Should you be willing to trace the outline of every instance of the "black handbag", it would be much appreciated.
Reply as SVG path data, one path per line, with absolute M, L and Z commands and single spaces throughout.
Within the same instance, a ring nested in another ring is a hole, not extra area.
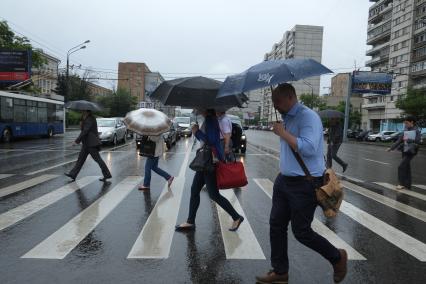
M 418 151 L 419 146 L 415 143 L 406 143 L 408 144 L 404 144 L 403 149 L 403 153 L 409 154 L 412 155 L 416 155 Z
M 142 136 L 142 140 L 141 142 L 139 154 L 140 156 L 151 157 L 155 157 L 156 144 L 154 141 L 150 140 L 148 136 Z
M 213 162 L 212 148 L 209 145 L 205 144 L 204 146 L 200 148 L 196 151 L 196 155 L 192 162 L 190 163 L 189 168 L 197 172 L 202 172 L 200 171 L 208 172 L 212 172 L 215 170 L 215 166 Z

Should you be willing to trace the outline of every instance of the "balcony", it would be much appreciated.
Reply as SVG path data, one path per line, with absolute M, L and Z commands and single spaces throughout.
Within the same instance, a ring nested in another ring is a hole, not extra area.
M 370 37 L 367 39 L 367 43 L 368 45 L 372 45 L 377 42 L 381 40 L 389 40 L 390 38 L 391 33 L 391 29 L 390 28 L 374 36 Z
M 375 57 L 368 61 L 366 61 L 365 65 L 369 67 L 370 67 L 389 60 L 389 54 L 385 54 L 380 56 Z
M 381 18 L 377 23 L 369 23 L 367 31 L 369 32 L 378 27 L 382 25 L 386 24 L 392 20 L 392 14 L 391 12 L 383 16 L 382 20 Z
M 426 77 L 426 70 L 420 70 L 418 71 L 411 71 L 411 74 L 410 74 L 413 79 L 418 79 L 422 77 Z
M 389 47 L 390 43 L 391 42 L 386 42 L 386 43 L 379 45 L 376 46 L 368 50 L 367 49 L 366 55 L 369 56 L 378 52 L 382 49 L 388 47 Z
M 376 102 L 378 103 L 374 103 L 362 104 L 362 108 L 365 109 L 369 110 L 378 109 L 385 109 L 386 107 L 386 102 Z
M 381 9 L 380 11 L 370 16 L 369 17 L 368 22 L 372 21 L 377 17 L 387 12 L 392 10 L 394 4 L 390 3 L 386 6 L 384 6 L 384 4 L 381 4 L 377 6 L 373 5 L 371 9 L 370 7 L 370 13 L 373 10 L 378 8 Z M 382 9 L 380 6 L 383 5 L 383 7 Z

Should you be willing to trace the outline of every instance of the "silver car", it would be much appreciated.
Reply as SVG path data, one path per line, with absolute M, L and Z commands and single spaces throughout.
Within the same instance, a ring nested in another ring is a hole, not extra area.
M 97 118 L 97 123 L 99 136 L 103 144 L 104 143 L 110 143 L 114 145 L 117 145 L 119 141 L 126 142 L 127 136 L 126 138 L 127 128 L 122 121 L 118 118 Z

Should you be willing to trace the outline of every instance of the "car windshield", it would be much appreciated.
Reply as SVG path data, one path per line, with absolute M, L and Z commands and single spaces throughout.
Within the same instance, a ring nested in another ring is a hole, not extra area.
M 190 122 L 190 118 L 188 117 L 177 117 L 173 120 L 177 123 L 185 124 L 189 124 Z
M 115 127 L 115 120 L 109 119 L 98 119 L 97 122 L 98 127 Z

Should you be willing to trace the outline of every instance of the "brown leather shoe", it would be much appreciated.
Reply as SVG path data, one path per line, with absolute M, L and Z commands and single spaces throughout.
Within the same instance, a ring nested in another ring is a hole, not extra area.
M 256 276 L 256 283 L 265 284 L 287 284 L 288 282 L 288 273 L 284 274 L 278 274 L 271 270 L 264 276 Z
M 347 253 L 344 249 L 339 249 L 340 254 L 341 258 L 337 263 L 333 265 L 334 271 L 334 279 L 335 283 L 340 283 L 345 278 L 347 271 L 347 262 L 348 258 Z

